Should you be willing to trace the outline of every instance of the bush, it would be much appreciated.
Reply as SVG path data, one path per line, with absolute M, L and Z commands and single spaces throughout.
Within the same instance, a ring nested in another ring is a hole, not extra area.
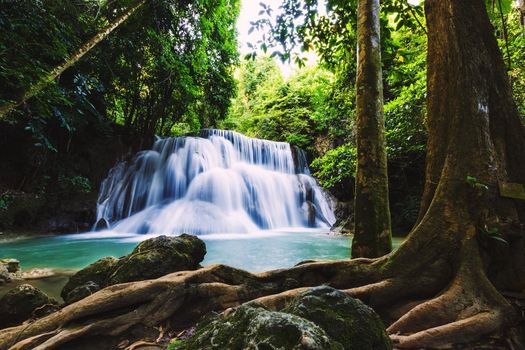
M 92 187 L 90 182 L 88 178 L 79 175 L 68 177 L 60 174 L 58 181 L 59 188 L 61 192 L 69 193 L 74 194 L 86 194 L 92 192 Z

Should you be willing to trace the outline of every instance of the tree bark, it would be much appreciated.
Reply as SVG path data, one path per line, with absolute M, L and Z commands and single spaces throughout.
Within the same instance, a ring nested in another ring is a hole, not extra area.
M 378 257 L 389 253 L 392 247 L 391 236 L 391 227 L 388 190 L 387 161 L 386 152 L 383 107 L 383 87 L 381 62 L 379 0 L 358 0 L 358 60 L 356 90 L 357 99 L 356 104 L 356 128 L 357 166 L 355 190 L 355 228 L 352 246 L 352 257 Z
M 66 70 L 78 61 L 95 46 L 123 23 L 148 0 L 137 0 L 119 16 L 105 27 L 98 33 L 69 56 L 64 63 L 56 67 L 28 89 L 20 98 L 15 101 L 0 106 L 0 118 L 2 118 L 15 109 L 42 91 L 46 86 L 57 78 Z
M 108 287 L 51 315 L 28 324 L 0 331 L 0 349 L 53 349 L 81 338 L 89 342 L 101 336 L 115 337 L 117 342 L 128 338 L 133 327 L 141 325 L 151 327 L 169 323 L 179 325 L 191 323 L 211 310 L 223 310 L 253 300 L 276 310 L 282 309 L 293 297 L 308 287 L 328 284 L 364 301 L 389 321 L 389 331 L 398 348 L 437 348 L 456 343 L 469 343 L 489 334 L 510 328 L 516 321 L 516 312 L 500 292 L 507 291 L 523 293 L 525 289 L 525 202 L 502 197 L 498 191 L 498 181 L 524 183 L 525 176 L 525 128 L 521 122 L 512 98 L 503 60 L 491 27 L 483 0 L 427 0 L 425 5 L 428 27 L 428 116 L 429 138 L 427 176 L 421 220 L 398 250 L 381 258 L 334 261 L 306 262 L 290 269 L 253 274 L 221 265 L 210 266 L 196 271 L 174 273 L 155 280 L 130 283 Z M 496 230 L 509 244 L 492 240 L 488 232 Z M 515 344 L 514 348 L 524 348 L 525 344 Z

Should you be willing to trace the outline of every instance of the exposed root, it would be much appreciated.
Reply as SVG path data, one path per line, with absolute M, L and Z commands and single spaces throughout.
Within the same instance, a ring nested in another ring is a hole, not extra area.
M 165 321 L 177 327 L 182 327 L 211 311 L 223 311 L 247 302 L 260 303 L 273 310 L 279 310 L 287 306 L 292 299 L 310 287 L 325 284 L 341 289 L 351 296 L 359 298 L 378 310 L 388 314 L 389 308 L 399 310 L 402 304 L 413 306 L 387 329 L 399 348 L 426 347 L 438 347 L 449 343 L 470 341 L 497 330 L 509 320 L 510 306 L 487 279 L 481 265 L 478 249 L 474 239 L 464 244 L 459 256 L 468 258 L 459 260 L 455 276 L 448 286 L 443 286 L 443 267 L 447 268 L 445 261 L 435 261 L 430 265 L 417 268 L 409 266 L 401 273 L 392 271 L 390 261 L 393 256 L 375 260 L 361 259 L 330 262 L 311 262 L 286 270 L 279 270 L 255 274 L 221 265 L 213 265 L 199 270 L 174 273 L 155 280 L 127 283 L 106 288 L 76 303 L 67 306 L 53 314 L 29 324 L 0 331 L 0 350 L 54 349 L 61 345 L 81 337 L 101 335 L 115 337 L 125 335 L 132 327 L 140 325 L 153 328 Z
M 458 321 L 427 329 L 421 331 L 410 335 L 392 335 L 391 337 L 397 348 L 419 348 L 423 347 L 432 348 L 438 348 L 457 343 L 465 343 L 479 339 L 481 336 L 498 331 L 504 323 L 504 317 L 500 311 L 490 311 L 488 312 L 482 312 L 473 316 Z

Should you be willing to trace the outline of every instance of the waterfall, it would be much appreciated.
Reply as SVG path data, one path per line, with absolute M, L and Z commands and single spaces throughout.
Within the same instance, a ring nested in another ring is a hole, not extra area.
M 170 234 L 246 233 L 262 230 L 295 227 L 329 227 L 336 221 L 333 212 L 323 192 L 314 179 L 310 176 L 304 152 L 298 148 L 294 149 L 287 143 L 250 138 L 235 132 L 223 130 L 207 129 L 201 131 L 200 137 L 177 137 L 158 139 L 150 150 L 139 152 L 131 162 L 121 162 L 111 169 L 107 177 L 102 183 L 97 204 L 97 222 L 106 221 L 115 232 Z

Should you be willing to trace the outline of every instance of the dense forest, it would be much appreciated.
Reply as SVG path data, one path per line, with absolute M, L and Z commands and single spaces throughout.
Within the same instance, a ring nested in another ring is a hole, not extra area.
M 0 1 L 0 229 L 6 238 L 115 229 L 128 217 L 135 221 L 124 228 L 149 237 L 121 259 L 105 257 L 73 275 L 60 285 L 63 304 L 47 300 L 31 310 L 29 323 L 0 321 L 0 349 L 147 349 L 317 349 L 370 349 L 415 348 L 520 349 L 525 346 L 525 203 L 525 1 L 504 0 L 375 0 L 341 1 L 293 0 L 250 2 L 235 0 L 76 0 Z M 187 231 L 182 223 L 193 220 L 209 221 L 222 233 L 241 228 L 276 229 L 281 221 L 302 229 L 323 228 L 350 242 L 344 259 L 307 257 L 297 265 L 256 274 L 225 265 L 199 265 L 214 246 L 203 237 L 215 231 Z M 258 16 L 250 19 L 248 52 L 241 50 L 237 24 L 243 6 L 257 7 Z M 206 203 L 223 206 L 218 219 Z M 269 167 L 273 174 L 254 170 L 254 166 Z M 0 236 L 0 259 L 18 256 L 4 256 Z M 0 260 L 11 274 L 9 260 Z M 287 198 L 298 205 L 290 210 Z

